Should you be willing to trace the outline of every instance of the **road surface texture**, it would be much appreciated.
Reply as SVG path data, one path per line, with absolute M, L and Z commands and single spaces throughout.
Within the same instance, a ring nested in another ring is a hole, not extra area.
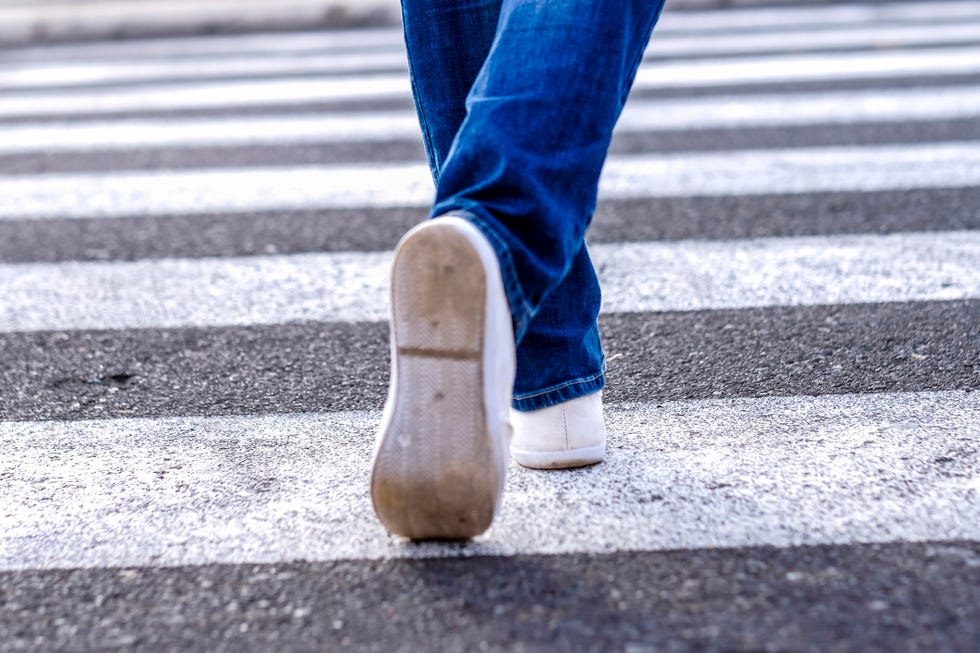
M 589 243 L 605 288 L 601 325 L 608 356 L 609 460 L 589 469 L 547 473 L 512 466 L 502 512 L 489 532 L 470 543 L 410 543 L 388 536 L 372 514 L 367 488 L 370 458 L 387 382 L 387 273 L 392 245 L 423 216 L 431 195 L 398 28 L 133 40 L 7 49 L 0 59 L 0 651 L 294 651 L 980 651 L 980 8 L 976 1 L 944 1 L 713 9 L 667 13 L 656 34 L 615 138 Z

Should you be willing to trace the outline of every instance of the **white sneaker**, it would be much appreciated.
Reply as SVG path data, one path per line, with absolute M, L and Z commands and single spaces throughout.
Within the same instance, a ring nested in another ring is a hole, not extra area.
M 602 411 L 601 391 L 539 410 L 524 412 L 515 410 L 510 413 L 514 432 L 510 447 L 510 452 L 515 461 L 526 467 L 542 469 L 556 469 L 577 467 L 594 464 L 602 461 L 605 455 L 606 431 Z
M 391 278 L 391 381 L 373 465 L 371 493 L 376 514 L 390 532 L 415 539 L 466 539 L 482 533 L 490 526 L 502 496 L 508 463 L 509 411 L 516 365 L 512 320 L 496 255 L 486 238 L 475 226 L 461 217 L 447 216 L 425 222 L 407 233 L 396 248 Z

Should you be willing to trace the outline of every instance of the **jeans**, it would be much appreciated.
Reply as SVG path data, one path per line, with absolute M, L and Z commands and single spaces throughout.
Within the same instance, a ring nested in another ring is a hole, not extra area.
M 431 218 L 453 212 L 466 216 L 487 236 L 498 256 L 514 322 L 518 361 L 513 404 L 517 410 L 535 410 L 596 392 L 604 388 L 604 362 L 597 323 L 601 297 L 598 279 L 583 240 L 597 203 L 598 181 L 616 123 L 665 0 L 401 0 L 412 87 L 427 154 L 437 190 Z

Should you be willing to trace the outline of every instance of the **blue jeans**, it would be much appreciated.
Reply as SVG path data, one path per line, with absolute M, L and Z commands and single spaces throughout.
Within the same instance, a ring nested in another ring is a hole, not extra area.
M 599 178 L 611 137 L 664 0 L 401 0 L 413 91 L 437 193 L 431 216 L 460 211 L 481 229 L 497 252 L 514 322 L 518 359 L 513 406 L 519 410 L 535 410 L 602 390 L 604 383 L 604 364 L 597 323 L 601 288 L 583 240 L 596 206 Z

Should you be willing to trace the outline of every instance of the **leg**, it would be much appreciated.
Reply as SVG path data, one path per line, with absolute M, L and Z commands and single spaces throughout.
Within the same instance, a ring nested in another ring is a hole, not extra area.
M 602 355 L 595 319 L 599 309 L 598 283 L 587 253 L 581 250 L 582 239 L 595 205 L 597 180 L 613 130 L 663 0 L 550 0 L 491 0 L 462 6 L 455 0 L 403 0 L 405 30 L 414 90 L 429 160 L 439 190 L 434 215 L 462 209 L 475 215 L 500 254 L 518 340 L 518 363 L 514 408 L 531 411 L 598 391 L 603 386 Z
M 487 529 L 499 503 L 506 474 L 507 405 L 515 387 L 515 342 L 527 338 L 527 401 L 547 406 L 593 384 L 601 388 L 601 369 L 587 382 L 569 362 L 602 367 L 595 320 L 599 304 L 598 286 L 582 240 L 596 202 L 598 179 L 612 132 L 663 0 L 504 0 L 498 5 L 483 5 L 471 14 L 443 0 L 405 0 L 427 10 L 428 30 L 419 31 L 409 15 L 406 23 L 414 90 L 438 195 L 432 216 L 454 215 L 412 229 L 396 250 L 392 282 L 392 379 L 372 471 L 372 498 L 378 515 L 391 531 L 412 537 L 471 537 Z M 463 55 L 439 44 L 439 31 L 451 30 L 450 43 L 477 23 L 480 36 L 494 13 L 498 13 L 496 34 L 465 103 L 465 116 L 443 159 L 446 138 L 459 115 L 453 105 L 487 42 L 475 36 Z M 462 74 L 452 78 L 453 66 L 429 69 L 425 60 L 459 56 Z M 545 307 L 545 299 L 567 279 L 567 293 Z M 415 74 L 451 76 L 433 86 Z M 570 400 L 559 410 L 574 413 L 580 405 Z M 527 327 L 539 312 L 542 316 L 534 332 Z
M 495 252 L 473 224 L 458 218 L 441 218 L 413 228 L 398 245 L 392 269 L 391 380 L 372 470 L 371 493 L 376 514 L 391 532 L 414 538 L 469 538 L 488 528 L 499 503 L 507 468 L 508 411 L 513 389 L 515 349 L 512 321 Z M 499 0 L 472 2 L 463 7 L 455 0 L 403 0 L 405 30 L 414 93 L 433 176 L 437 181 L 453 140 L 465 115 L 465 98 L 489 51 L 499 10 Z
M 509 447 L 512 458 L 523 466 L 548 469 L 578 467 L 602 462 L 606 452 L 606 431 L 600 391 L 604 385 L 603 357 L 596 318 L 600 304 L 598 279 L 584 246 L 569 272 L 554 291 L 548 295 L 526 331 L 518 349 L 517 368 L 511 417 L 513 436 Z
M 602 355 L 596 323 L 600 299 L 596 275 L 582 242 L 596 203 L 598 180 L 615 122 L 621 111 L 651 31 L 663 4 L 662 0 L 503 0 L 496 38 L 468 98 L 466 117 L 442 166 L 434 215 L 453 210 L 468 210 L 491 239 L 500 257 L 518 339 L 518 363 L 514 408 L 534 411 L 595 392 L 603 388 Z
M 534 411 L 600 391 L 604 386 L 603 357 L 597 323 L 600 300 L 599 283 L 586 248 L 582 247 L 571 268 L 555 290 L 548 294 L 523 335 L 517 350 L 517 373 L 515 381 L 513 407 L 520 411 Z
M 598 181 L 611 136 L 663 0 L 503 0 L 495 40 L 467 100 L 467 113 L 440 173 L 434 215 L 459 210 L 472 213 L 500 254 L 519 340 L 546 297 L 564 278 L 578 255 L 596 203 Z
M 440 174 L 434 215 L 454 210 L 467 211 L 494 246 L 500 261 L 519 345 L 510 454 L 522 465 L 547 468 L 573 467 L 601 461 L 605 454 L 605 428 L 599 391 L 604 386 L 603 359 L 596 320 L 601 302 L 597 277 L 582 241 L 596 204 L 599 176 L 616 123 L 664 0 L 503 0 L 495 42 L 467 99 L 467 114 Z
M 402 0 L 403 22 L 413 93 L 430 167 L 437 183 L 453 142 L 466 114 L 466 99 L 490 51 L 496 31 L 501 0 L 484 0 L 462 3 L 457 0 Z

